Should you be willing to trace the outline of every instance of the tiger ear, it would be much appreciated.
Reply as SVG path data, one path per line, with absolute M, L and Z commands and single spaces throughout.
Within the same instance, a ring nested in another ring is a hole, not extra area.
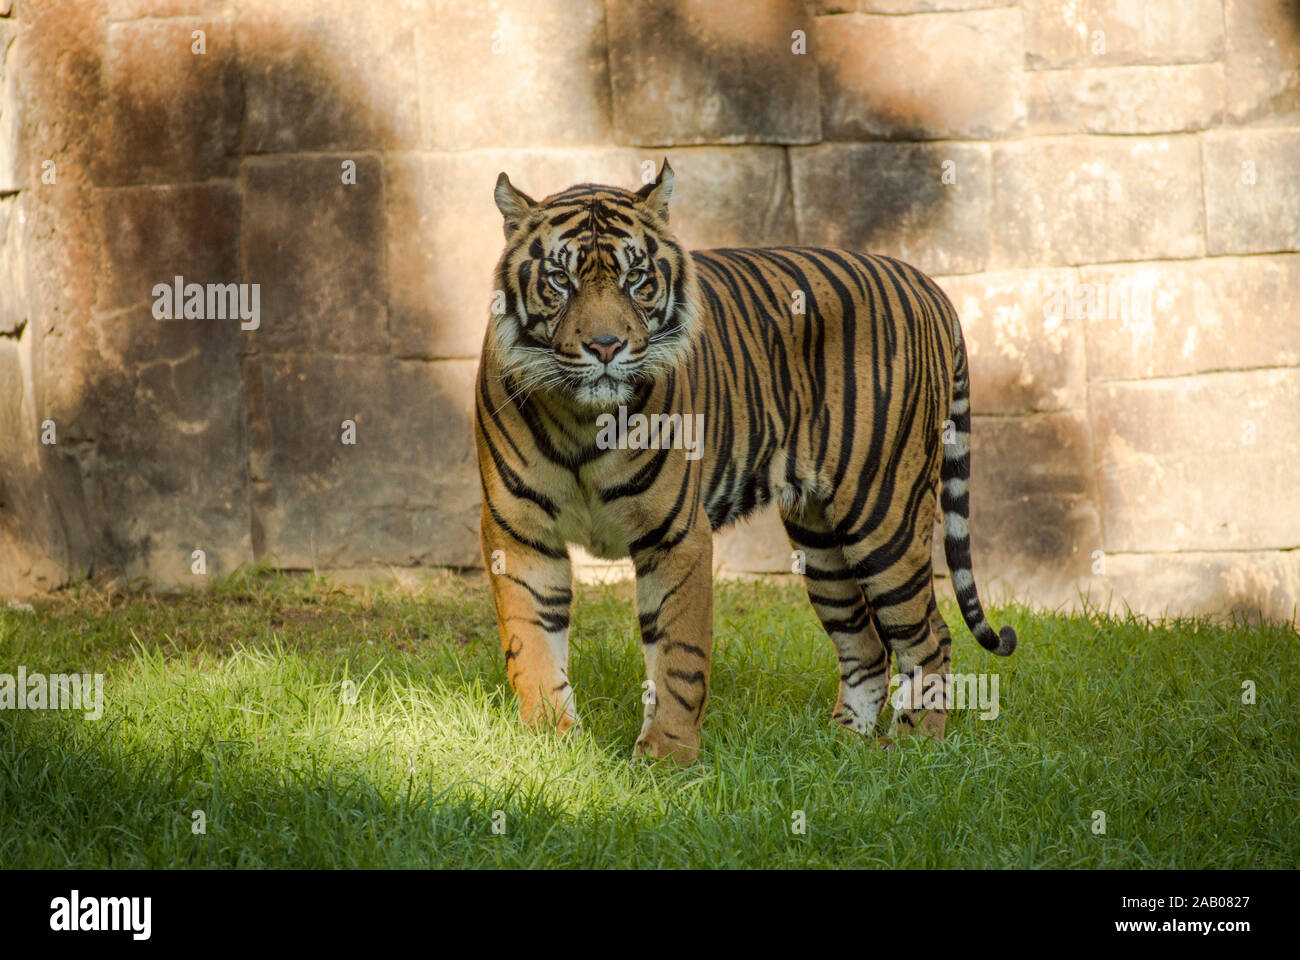
M 497 180 L 494 192 L 495 203 L 503 216 L 505 234 L 507 239 L 531 211 L 536 204 L 529 196 L 518 190 L 511 184 L 506 173 L 501 171 Z
M 656 179 L 653 183 L 647 184 L 638 190 L 637 194 L 652 211 L 666 222 L 668 221 L 668 205 L 673 192 L 674 174 L 666 156 Z

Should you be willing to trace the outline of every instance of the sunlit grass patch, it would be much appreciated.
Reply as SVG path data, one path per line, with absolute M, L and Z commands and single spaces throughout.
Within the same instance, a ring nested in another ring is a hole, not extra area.
M 98 721 L 72 711 L 0 711 L 0 867 L 412 867 L 786 866 L 1295 867 L 1300 844 L 1297 635 L 1286 627 L 1042 614 L 1001 607 L 992 619 L 1015 626 L 1023 645 L 1009 661 L 980 651 L 950 609 L 956 671 L 998 673 L 1000 716 L 987 722 L 971 709 L 952 713 L 947 740 L 886 751 L 827 723 L 838 685 L 834 653 L 799 588 L 758 583 L 717 585 L 713 686 L 700 765 L 681 772 L 629 760 L 640 722 L 642 665 L 629 584 L 581 590 L 575 609 L 571 674 L 585 728 L 578 736 L 534 735 L 521 727 L 505 675 L 486 588 L 451 576 L 418 590 L 389 587 L 343 589 L 319 579 L 251 571 L 225 582 L 210 594 L 170 597 L 77 590 L 37 603 L 34 613 L 0 610 L 0 672 L 103 672 L 105 713 Z M 1242 703 L 1246 680 L 1256 687 L 1256 703 Z M 1097 810 L 1105 813 L 1106 833 L 1093 833 Z

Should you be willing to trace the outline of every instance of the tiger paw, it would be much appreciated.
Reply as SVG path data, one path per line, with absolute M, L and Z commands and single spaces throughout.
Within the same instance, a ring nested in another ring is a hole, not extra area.
M 927 711 L 921 714 L 907 712 L 896 715 L 889 732 L 895 736 L 939 741 L 944 739 L 946 724 L 946 713 L 938 711 Z
M 575 713 L 558 709 L 552 704 L 545 708 L 535 708 L 531 710 L 521 708 L 520 715 L 525 726 L 537 733 L 548 732 L 580 734 L 583 726 Z
M 692 742 L 672 737 L 660 730 L 651 729 L 643 733 L 636 742 L 634 749 L 634 757 L 646 757 L 651 759 L 668 761 L 680 767 L 688 767 L 697 763 L 699 750 L 698 735 L 694 737 Z

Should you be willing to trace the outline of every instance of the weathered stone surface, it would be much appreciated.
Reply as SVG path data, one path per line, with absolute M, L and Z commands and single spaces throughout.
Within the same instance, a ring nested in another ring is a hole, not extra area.
M 18 5 L 2 29 L 17 27 L 18 37 L 8 49 L 3 96 L 8 98 L 0 128 L 17 124 L 16 184 L 22 192 L 1 202 L 10 212 L 3 266 L 0 272 L 0 302 L 9 315 L 10 332 L 27 320 L 17 346 L 27 406 L 16 412 L 0 409 L 0 432 L 17 431 L 16 446 L 0 453 L 0 471 L 12 517 L 0 523 L 16 533 L 0 551 L 0 573 L 19 595 L 58 585 L 94 566 L 113 545 L 105 543 L 110 532 L 98 516 L 92 528 L 85 504 L 82 470 L 70 448 L 40 446 L 31 429 L 46 417 L 71 422 L 64 414 L 77 409 L 103 358 L 74 348 L 84 336 L 95 295 L 101 249 L 87 171 L 94 152 L 93 122 L 104 100 L 101 79 L 104 33 L 100 0 L 47 0 L 37 12 L 30 3 Z M 46 160 L 54 162 L 57 183 L 40 183 Z
M 379 357 L 323 357 L 299 354 L 282 354 L 260 358 L 270 448 L 265 451 L 267 492 L 258 505 L 257 523 L 263 532 L 267 557 L 290 568 L 327 568 L 389 563 L 481 566 L 477 537 L 479 494 L 472 436 L 473 379 L 476 365 L 469 361 L 414 363 Z M 355 445 L 342 443 L 344 420 L 355 422 Z
M 759 142 L 778 143 L 811 143 L 821 138 L 813 19 L 798 0 L 761 0 L 745 5 L 743 29 L 737 29 L 738 10 L 727 5 L 691 0 L 671 0 L 649 6 L 632 0 L 612 0 L 607 4 L 610 72 L 616 142 L 647 145 Z M 796 53 L 796 31 L 802 31 L 807 53 Z
M 515 186 L 537 200 L 579 182 L 602 182 L 637 187 L 643 162 L 654 164 L 655 158 L 629 150 L 609 149 L 585 151 L 498 151 L 448 155 L 391 157 L 386 160 L 387 238 L 390 327 L 394 354 L 404 357 L 421 358 L 478 357 L 491 304 L 494 270 L 504 245 L 502 219 L 492 197 L 497 174 L 506 170 Z
M 106 209 L 111 209 L 111 193 L 62 181 L 19 194 L 27 222 L 24 236 L 25 285 L 30 319 L 38 336 L 34 350 L 39 401 L 47 411 L 68 409 L 81 403 L 83 384 L 103 360 L 94 341 L 93 328 L 87 321 L 94 315 L 102 297 L 112 296 L 115 282 L 131 289 L 126 270 L 139 268 L 125 263 L 116 271 L 107 261 L 115 249 L 131 250 L 140 239 L 133 217 L 138 216 L 142 224 L 164 215 L 151 200 L 141 199 L 130 219 L 114 215 L 108 222 L 128 235 L 105 237 Z M 183 263 L 193 264 L 234 254 L 234 242 L 225 248 L 214 235 L 222 226 L 214 225 L 212 234 L 199 227 L 196 235 L 213 241 L 212 249 L 194 249 L 177 240 L 180 231 L 154 222 L 143 229 L 153 231 L 159 247 L 177 254 Z M 182 220 L 192 216 L 192 207 L 208 205 L 211 210 L 229 209 L 233 195 L 214 190 L 199 198 L 181 188 L 170 188 L 178 207 L 166 215 Z M 137 312 L 148 313 L 150 290 L 145 290 L 136 303 Z M 225 223 L 227 237 L 237 224 L 237 206 L 233 207 L 233 219 Z M 141 252 L 139 263 L 154 262 Z
M 670 207 L 670 226 L 687 249 L 734 246 L 757 246 L 794 243 L 796 238 L 793 200 L 785 151 L 780 147 L 677 148 L 667 152 L 675 174 L 674 194 Z
M 248 495 L 237 324 L 201 321 L 159 321 L 145 308 L 86 319 L 65 334 L 75 340 L 54 356 L 68 361 L 58 375 L 70 382 L 58 384 L 47 366 L 38 417 L 54 421 L 58 442 L 46 451 L 58 464 L 45 466 L 51 477 L 70 470 L 80 488 L 62 491 L 57 510 L 71 536 L 88 540 L 70 553 L 75 572 L 86 574 L 91 566 L 113 565 L 129 576 L 144 576 L 160 586 L 201 585 L 206 581 L 189 573 L 193 549 L 205 550 L 208 575 L 224 575 L 251 558 L 248 530 Z
M 56 490 L 62 493 L 50 470 L 41 468 L 41 459 L 33 450 L 38 446 L 37 433 L 23 405 L 20 351 L 17 345 L 0 340 L 0 405 L 7 427 L 0 446 L 0 512 L 0 598 L 20 598 L 57 588 L 67 581 L 68 544 L 57 521 Z
M 1022 81 L 1021 17 L 1017 9 L 1002 9 L 914 16 L 838 16 L 818 18 L 816 38 L 820 73 L 823 135 L 828 139 L 988 139 L 1016 135 L 1026 120 Z
M 1078 411 L 1019 417 L 986 417 L 976 414 L 972 423 L 971 470 L 971 535 L 977 583 L 1001 578 L 1014 588 L 1021 581 L 1069 582 L 1090 570 L 1092 552 L 1101 547 L 1100 510 L 1093 470 L 1093 456 L 1087 417 Z M 936 543 L 936 557 L 942 557 L 942 543 Z M 935 568 L 948 570 L 945 561 Z
M 997 272 L 937 279 L 956 307 L 963 329 L 971 373 L 972 410 L 978 414 L 1009 414 L 1083 408 L 1086 403 L 1086 366 L 1083 334 L 1085 321 L 1070 306 L 1076 299 L 1077 276 L 1073 269 Z
M 1285 508 L 1295 495 L 1294 468 L 1300 460 L 1300 369 L 1217 373 L 1153 381 L 1095 384 L 1090 391 L 1092 422 L 1105 515 L 1106 550 L 1126 552 L 1283 548 L 1300 546 L 1300 511 Z
M 811 6 L 818 15 L 848 13 L 902 14 L 980 9 L 1007 6 L 1007 0 L 811 0 Z
M 799 242 L 895 256 L 933 274 L 973 273 L 987 269 L 990 207 L 988 146 L 981 145 L 945 144 L 830 144 L 790 150 Z M 945 173 L 956 182 L 944 184 Z
M 20 597 L 55 588 L 64 582 L 68 548 L 57 522 L 53 495 L 56 489 L 53 477 L 43 471 L 34 382 L 33 347 L 37 334 L 29 319 L 28 305 L 22 287 L 9 285 L 15 272 L 21 277 L 17 235 L 19 197 L 0 198 L 0 302 L 0 426 L 0 546 L 0 597 Z
M 1295 298 L 1300 286 L 1300 255 L 1280 255 L 1083 267 L 1080 271 L 1081 283 L 1092 288 L 1095 304 L 1106 305 L 1086 318 L 1089 377 L 1093 379 L 1130 379 L 1179 375 L 1214 370 L 1300 364 L 1300 329 Z
M 107 0 L 108 20 L 138 20 L 145 17 L 213 17 L 225 13 L 230 4 L 230 0 Z
M 1074 264 L 1105 261 L 1201 256 L 1205 252 L 1204 225 L 1198 145 L 1192 137 L 1145 137 L 1110 140 L 1051 138 L 993 145 L 993 203 L 990 266 L 994 268 Z
M 1023 0 L 1026 64 L 1030 70 L 1074 66 L 1097 66 L 1207 62 L 1221 59 L 1224 51 L 1222 0 L 1170 0 L 1156 4 L 1142 0 Z
M 58 443 L 45 449 L 42 471 L 56 491 L 54 511 L 68 541 L 69 573 L 80 576 L 106 566 L 168 586 L 209 582 L 190 573 L 192 551 L 205 550 L 208 576 L 222 575 L 252 558 L 248 536 L 248 494 L 238 353 L 242 345 L 237 321 L 159 320 L 152 317 L 153 286 L 181 275 L 198 282 L 238 280 L 239 199 L 232 182 L 186 186 L 143 186 L 90 190 L 62 184 L 37 190 L 42 218 L 68 226 L 52 230 L 60 245 L 93 281 L 95 312 L 77 298 L 50 299 L 39 315 L 40 359 L 36 371 L 37 420 L 54 420 Z M 90 230 L 51 198 L 73 200 L 72 208 L 92 211 L 95 230 Z
M 1224 14 L 1226 37 L 1227 102 L 1229 114 L 1235 123 L 1300 124 L 1300 13 L 1293 0 L 1226 0 Z
M 567 147 L 608 142 L 610 138 L 610 87 L 607 62 L 605 12 L 601 0 L 546 0 L 521 6 L 506 2 L 468 3 L 440 0 L 417 28 L 419 51 L 419 84 L 425 147 L 437 150 L 456 150 L 477 147 Z
M 502 235 L 490 192 L 498 169 L 536 197 L 584 180 L 634 185 L 669 153 L 679 176 L 672 223 L 688 246 L 814 242 L 891 252 L 941 276 L 964 321 L 974 380 L 973 534 L 981 593 L 1072 605 L 1076 587 L 1145 612 L 1293 611 L 1300 578 L 1296 536 L 1285 480 L 1297 461 L 1300 253 L 1298 200 L 1300 21 L 1285 1 L 1026 0 L 762 0 L 754 12 L 707 2 L 613 3 L 544 1 L 538 6 L 434 0 L 358 5 L 347 0 L 49 0 L 0 3 L 0 550 L 0 595 L 21 595 L 110 567 L 168 584 L 192 584 L 190 552 L 205 549 L 210 580 L 253 556 L 336 571 L 391 564 L 477 564 L 478 487 L 469 430 L 472 384 Z M 242 334 L 235 322 L 153 320 L 151 287 L 180 273 L 190 280 L 262 282 L 263 330 Z M 719 570 L 788 572 L 789 549 L 774 510 L 715 541 Z M 1014 143 L 739 146 L 810 142 L 830 137 L 1035 138 Z M 41 447 L 32 432 L 45 417 L 57 422 L 59 444 Z M 1058 285 L 1075 312 L 1056 317 L 1042 309 Z M 337 442 L 346 415 L 358 419 L 358 447 Z M 1055 136 L 1206 131 L 1185 137 Z M 357 161 L 358 184 L 341 184 L 342 160 Z M 205 29 L 207 54 L 191 54 L 192 30 Z M 57 163 L 57 183 L 41 184 L 42 161 Z M 1091 573 L 1093 551 L 1106 547 L 1106 572 Z M 795 29 L 806 32 L 807 54 L 794 54 Z
M 233 176 L 240 146 L 241 89 L 233 33 L 228 23 L 220 20 L 187 18 L 174 20 L 149 19 L 107 24 L 103 71 L 104 98 L 92 118 L 96 124 L 98 147 L 92 160 L 95 184 L 174 183 Z M 194 53 L 196 31 L 203 31 L 206 53 Z
M 1300 551 L 1280 552 L 1215 552 L 1116 554 L 1106 557 L 1105 575 L 1088 584 L 1091 600 L 1103 607 L 1109 595 L 1111 611 L 1123 613 L 1123 604 L 1148 617 L 1200 615 L 1224 620 L 1233 615 L 1254 619 L 1262 614 L 1267 620 L 1298 625 L 1297 600 L 1300 595 Z
M 19 166 L 31 185 L 39 180 L 40 160 L 59 160 L 59 183 L 88 182 L 87 170 L 101 144 L 94 130 L 105 107 L 105 33 L 103 0 L 42 0 L 39 16 L 31 3 L 18 6 L 14 11 L 21 37 L 10 49 L 18 59 L 9 63 L 19 81 L 18 92 L 21 103 L 21 143 L 29 160 Z
M 236 6 L 240 63 L 246 87 L 245 151 L 252 153 L 358 149 L 413 149 L 420 145 L 420 103 L 414 23 L 422 22 L 424 5 L 358 4 L 342 0 L 319 0 L 287 6 L 279 0 L 241 0 Z
M 260 350 L 293 349 L 343 353 L 388 352 L 389 345 L 383 276 L 384 201 L 381 163 L 374 157 L 359 155 L 355 158 L 342 156 L 263 159 L 248 162 L 244 168 L 245 208 L 241 239 L 247 282 L 260 284 L 262 327 L 251 333 Z M 343 183 L 344 160 L 355 160 L 356 184 Z
M 27 173 L 21 154 L 22 142 L 20 138 L 22 98 L 18 87 L 19 53 L 14 43 L 18 30 L 17 26 L 12 20 L 0 21 L 0 193 L 7 193 L 18 189 L 26 183 Z
M 172 282 L 177 274 L 189 282 L 234 282 L 239 280 L 238 243 L 240 200 L 233 182 L 198 185 L 114 188 L 95 191 L 95 214 L 102 243 L 95 309 L 101 313 L 135 308 L 151 317 L 154 285 Z
M 107 15 L 110 20 L 126 20 L 150 17 L 159 18 L 191 16 L 214 16 L 225 12 L 229 0 L 107 0 Z
M 0 197 L 0 289 L 5 292 L 0 298 L 0 336 L 11 336 L 29 322 L 31 314 L 26 289 L 26 275 L 24 255 L 23 204 L 20 195 Z
M 1205 202 L 1209 252 L 1213 254 L 1230 253 L 1251 253 L 1300 250 L 1300 131 L 1266 130 L 1223 130 L 1206 133 L 1203 143 Z
M 193 550 L 205 550 L 207 575 L 221 578 L 252 559 L 249 531 L 249 505 L 239 373 L 234 346 L 226 342 L 220 352 L 203 347 L 204 334 L 199 331 L 194 345 L 176 360 L 152 360 L 140 370 L 130 417 L 115 418 L 95 442 L 94 456 L 98 458 L 98 496 L 117 542 L 128 558 L 122 568 L 127 576 L 145 576 L 160 585 L 201 586 L 204 582 L 191 571 Z M 123 384 L 115 384 L 103 393 L 117 398 L 130 396 Z
M 1224 93 L 1224 67 L 1218 63 L 1157 67 L 1113 67 L 1109 68 L 1038 71 L 1027 73 L 1028 129 L 1033 136 L 1081 132 L 1105 134 L 1143 134 L 1205 129 L 1221 122 Z

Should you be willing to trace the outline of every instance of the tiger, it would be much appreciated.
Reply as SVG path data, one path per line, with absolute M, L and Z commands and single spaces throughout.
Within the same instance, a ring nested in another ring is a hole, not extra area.
M 891 653 L 900 674 L 926 684 L 949 683 L 951 634 L 936 602 L 931 553 L 937 509 L 941 509 L 945 555 L 963 620 L 984 650 L 1006 657 L 1018 644 L 1011 626 L 995 631 L 985 616 L 973 577 L 968 523 L 971 413 L 966 349 L 954 306 L 936 283 L 919 269 L 887 256 L 795 245 L 685 251 L 668 227 L 675 175 L 666 157 L 654 180 L 634 190 L 583 182 L 536 202 L 501 173 L 493 193 L 506 235 L 476 381 L 474 429 L 482 492 L 481 537 L 507 673 L 525 725 L 562 731 L 581 729 L 569 674 L 568 632 L 573 598 L 569 544 L 608 559 L 631 558 L 644 670 L 643 721 L 633 754 L 688 765 L 697 762 L 712 667 L 712 534 L 774 501 L 801 567 L 808 597 L 838 656 L 840 685 L 831 720 L 863 735 L 872 735 L 889 692 Z M 947 702 L 897 703 L 889 731 L 943 737 Z

